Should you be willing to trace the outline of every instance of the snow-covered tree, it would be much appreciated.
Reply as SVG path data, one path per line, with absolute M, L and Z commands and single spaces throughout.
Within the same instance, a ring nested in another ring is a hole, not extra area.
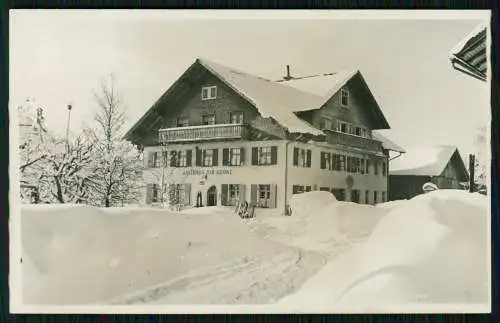
M 40 200 L 46 203 L 88 203 L 89 190 L 96 178 L 96 174 L 92 173 L 89 168 L 93 155 L 93 144 L 83 135 L 79 135 L 73 139 L 61 139 L 54 135 L 49 135 L 44 145 L 45 155 L 42 162 L 38 163 L 35 169 L 37 175 L 37 184 L 39 188 Z
M 483 188 L 487 188 L 488 184 L 487 181 L 487 177 L 489 164 L 489 160 L 490 156 L 487 138 L 487 126 L 478 127 L 478 131 L 474 143 L 476 148 L 475 157 L 475 166 L 474 170 L 475 174 L 475 182 L 478 188 L 479 189 Z
M 98 106 L 98 111 L 95 115 L 96 127 L 86 128 L 86 133 L 91 139 L 94 151 L 91 171 L 97 176 L 92 186 L 91 199 L 93 204 L 109 207 L 137 201 L 140 193 L 141 186 L 142 163 L 140 159 L 140 153 L 134 145 L 122 139 L 124 125 L 126 120 L 121 98 L 115 88 L 116 84 L 115 78 L 112 74 L 109 79 L 101 82 L 99 90 L 95 94 L 95 100 Z

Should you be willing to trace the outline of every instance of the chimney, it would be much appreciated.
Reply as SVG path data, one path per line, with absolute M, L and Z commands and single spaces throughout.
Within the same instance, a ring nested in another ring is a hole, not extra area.
M 290 65 L 286 65 L 287 75 L 282 79 L 287 80 L 291 80 L 292 78 L 290 74 Z

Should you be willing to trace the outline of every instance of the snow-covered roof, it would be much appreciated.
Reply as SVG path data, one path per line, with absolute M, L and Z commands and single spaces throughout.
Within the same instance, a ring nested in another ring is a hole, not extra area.
M 488 24 L 485 20 L 477 26 L 474 30 L 461 40 L 458 44 L 454 46 L 450 52 L 450 59 L 454 68 L 465 73 L 480 79 L 486 80 L 487 68 L 487 53 L 486 42 L 487 36 Z
M 322 102 L 319 106 L 323 105 L 347 83 L 359 70 L 350 70 L 348 71 L 340 71 L 332 73 L 314 75 L 310 77 L 299 78 L 290 80 L 282 83 L 294 88 L 311 93 L 314 93 L 322 98 Z M 307 110 L 303 106 L 301 110 Z
M 203 66 L 217 76 L 229 86 L 243 97 L 253 103 L 263 117 L 271 117 L 291 132 L 304 133 L 310 133 L 314 135 L 324 135 L 323 132 L 297 117 L 294 112 L 303 110 L 319 108 L 322 104 L 323 98 L 315 94 L 306 92 L 280 83 L 271 81 L 263 78 L 247 74 L 238 70 L 224 66 L 203 58 L 198 60 Z
M 433 147 L 415 147 L 407 149 L 406 152 L 399 157 L 392 160 L 389 164 L 390 175 L 401 175 L 424 176 L 438 176 L 442 173 L 454 154 L 457 150 L 457 147 L 453 146 L 437 146 Z
M 377 140 L 381 142 L 384 149 L 402 153 L 406 153 L 406 150 L 389 139 L 378 132 L 373 131 L 372 134 L 373 139 Z
M 237 69 L 225 66 L 205 58 L 199 58 L 191 66 L 160 98 L 134 125 L 124 137 L 129 138 L 139 125 L 144 123 L 148 117 L 154 118 L 153 109 L 160 107 L 160 102 L 164 101 L 182 79 L 188 78 L 189 71 L 194 71 L 197 66 L 201 66 L 214 75 L 242 97 L 255 106 L 263 118 L 272 118 L 289 131 L 293 133 L 307 133 L 320 136 L 324 135 L 324 133 L 296 115 L 297 112 L 319 109 L 352 78 L 360 72 L 358 70 L 337 72 L 319 75 L 314 82 L 312 79 L 305 79 L 289 81 L 273 81 L 246 73 Z M 375 101 L 375 114 L 379 119 L 383 128 L 388 126 L 387 122 Z

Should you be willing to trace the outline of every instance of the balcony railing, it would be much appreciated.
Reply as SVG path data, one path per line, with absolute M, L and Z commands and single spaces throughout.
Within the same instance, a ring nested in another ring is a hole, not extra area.
M 160 142 L 176 142 L 201 141 L 223 139 L 239 139 L 244 137 L 246 133 L 246 127 L 242 124 L 217 124 L 215 125 L 208 125 L 196 126 L 180 127 L 161 129 L 159 131 Z
M 348 134 L 340 132 L 333 131 L 329 131 L 329 142 L 333 144 L 339 144 L 356 147 L 365 149 L 378 150 L 381 148 L 381 142 L 372 139 Z

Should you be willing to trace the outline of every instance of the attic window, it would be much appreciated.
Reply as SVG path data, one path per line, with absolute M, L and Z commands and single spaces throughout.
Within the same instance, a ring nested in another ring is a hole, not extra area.
M 345 107 L 349 106 L 349 92 L 346 90 L 342 90 L 341 93 L 341 106 L 343 106 Z
M 202 87 L 202 100 L 216 99 L 217 90 L 217 87 L 215 86 L 209 86 L 207 87 Z

